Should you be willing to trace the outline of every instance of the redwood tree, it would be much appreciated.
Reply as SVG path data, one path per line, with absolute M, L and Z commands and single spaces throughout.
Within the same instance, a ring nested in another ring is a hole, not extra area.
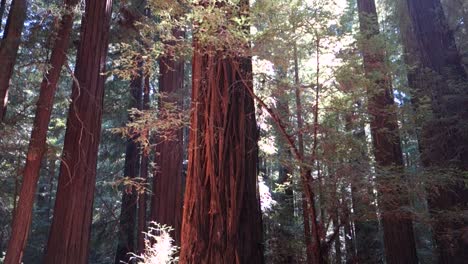
M 46 150 L 46 137 L 52 109 L 54 96 L 62 67 L 66 59 L 66 54 L 68 47 L 70 35 L 73 23 L 74 9 L 79 0 L 65 0 L 66 11 L 63 16 L 54 45 L 50 59 L 50 63 L 51 67 L 44 77 L 41 86 L 31 138 L 29 145 L 26 162 L 23 175 L 23 181 L 12 227 L 12 233 L 4 263 L 20 263 L 28 237 L 32 219 L 32 211 L 36 189 L 40 172 L 41 162 Z
M 358 113 L 364 110 L 360 101 L 356 101 L 355 105 L 356 109 L 346 115 L 346 130 L 352 133 L 359 144 L 353 147 L 352 151 L 357 153 L 357 157 L 350 161 L 352 165 L 350 174 L 351 182 L 351 196 L 353 213 L 357 217 L 354 220 L 354 236 L 356 248 L 356 255 L 354 260 L 364 263 L 377 263 L 382 261 L 381 254 L 383 247 L 378 236 L 379 230 L 379 223 L 377 215 L 377 206 L 373 203 L 374 199 L 373 190 L 373 181 L 371 175 L 367 149 L 365 128 L 361 121 L 357 122 L 352 122 L 355 120 Z
M 201 32 L 196 30 L 194 42 L 192 94 L 192 109 L 188 167 L 182 227 L 180 263 L 263 263 L 261 214 L 257 192 L 257 131 L 253 95 L 251 59 L 242 51 L 238 53 L 225 47 L 220 48 L 209 42 L 201 42 L 198 37 Z M 241 1 L 242 11 L 248 11 L 248 1 Z M 233 9 L 220 4 L 213 8 L 227 8 L 234 13 Z
M 81 28 L 81 39 L 78 52 L 75 71 L 73 76 L 72 99 L 68 116 L 65 138 L 53 219 L 46 251 L 44 263 L 88 263 L 90 231 L 91 229 L 98 148 L 100 139 L 101 127 L 102 104 L 104 93 L 104 85 L 105 77 L 103 73 L 105 69 L 112 4 L 112 0 L 105 0 L 97 1 L 87 0 Z
M 366 76 L 369 80 L 367 92 L 368 96 L 368 111 L 371 118 L 370 127 L 371 131 L 374 155 L 376 163 L 379 197 L 382 210 L 382 221 L 384 236 L 385 257 L 388 263 L 418 263 L 411 217 L 401 211 L 400 207 L 409 205 L 408 195 L 403 188 L 396 186 L 404 181 L 403 172 L 403 160 L 396 112 L 391 81 L 386 69 L 385 52 L 382 46 L 378 44 L 379 28 L 376 9 L 375 0 L 358 0 L 358 5 L 360 28 L 363 40 L 361 46 Z
M 175 136 L 168 139 L 162 139 L 161 142 L 156 142 L 156 151 L 155 160 L 156 168 L 153 183 L 153 190 L 151 210 L 151 220 L 161 224 L 171 226 L 174 230 L 174 239 L 178 245 L 180 242 L 180 233 L 182 221 L 183 189 L 183 128 L 179 128 L 173 132 Z M 160 107 L 164 107 L 168 104 L 173 104 L 169 107 L 176 107 L 182 111 L 183 99 L 182 94 L 184 82 L 184 60 L 175 58 L 174 49 L 177 41 L 171 41 L 166 44 L 168 54 L 159 60 L 160 75 L 159 80 L 159 90 L 162 96 L 160 99 Z M 180 39 L 184 37 L 183 31 L 174 29 L 174 37 Z
M 122 193 L 122 200 L 119 224 L 118 239 L 118 244 L 114 263 L 119 264 L 123 262 L 129 263 L 131 255 L 129 253 L 135 252 L 135 231 L 137 220 L 137 195 L 135 187 L 132 185 L 124 186 Z M 124 176 L 129 178 L 130 180 L 134 180 L 139 175 L 140 163 L 140 144 L 136 141 L 139 135 L 130 130 L 130 137 L 127 142 L 125 155 Z M 137 70 L 130 83 L 130 89 L 131 99 L 130 108 L 142 110 L 142 99 L 143 77 L 141 70 Z M 142 64 L 136 59 L 137 68 L 141 68 Z M 132 116 L 129 117 L 129 122 L 133 122 L 134 120 Z
M 449 175 L 449 181 L 443 180 L 444 184 L 429 186 L 429 208 L 434 219 L 434 230 L 436 243 L 440 254 L 438 263 L 465 263 L 468 258 L 468 253 L 466 249 L 468 245 L 466 228 L 468 221 L 464 215 L 468 209 L 468 190 L 465 183 L 468 169 L 468 79 L 467 74 L 462 64 L 453 33 L 449 28 L 440 0 L 407 0 L 406 2 L 411 20 L 410 30 L 405 32 L 409 34 L 404 38 L 407 50 L 419 50 L 410 61 L 418 63 L 411 73 L 414 81 L 410 80 L 415 95 L 425 95 L 430 97 L 432 117 L 423 124 L 420 145 L 423 166 L 436 174 L 443 177 Z M 455 214 L 447 214 L 447 211 L 457 212 Z
M 3 122 L 8 101 L 8 93 L 10 81 L 13 71 L 20 43 L 21 43 L 21 36 L 28 7 L 27 0 L 12 0 L 8 17 L 2 41 L 0 47 L 0 122 Z
M 311 168 L 301 164 L 300 170 L 301 180 L 303 188 L 302 203 L 302 209 L 306 249 L 307 263 L 323 263 L 324 261 L 321 246 L 321 240 L 319 236 L 317 216 L 314 196 L 315 195 L 311 188 L 312 184 Z M 304 140 L 303 132 L 304 128 L 304 122 L 302 100 L 301 101 L 302 94 L 299 77 L 299 61 L 297 49 L 297 43 L 294 43 L 294 78 L 297 127 L 298 131 L 297 139 L 298 151 L 304 162 L 305 159 Z M 313 153 L 311 159 L 313 160 L 311 164 L 315 164 L 315 152 L 317 148 L 317 139 L 316 134 L 318 130 L 314 129 L 313 142 Z M 318 105 L 316 105 L 314 111 L 314 128 L 318 128 Z M 318 103 L 318 94 L 316 94 L 316 103 Z M 318 57 L 319 48 L 317 46 L 317 55 Z M 317 65 L 317 71 L 319 71 L 319 65 Z M 319 84 L 317 80 L 317 88 Z

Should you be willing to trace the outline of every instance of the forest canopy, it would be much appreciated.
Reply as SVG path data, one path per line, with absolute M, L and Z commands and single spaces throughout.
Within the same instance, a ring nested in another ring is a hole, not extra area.
M 0 0 L 0 264 L 122 263 L 210 263 L 305 263 L 310 264 L 343 263 L 424 263 L 463 264 L 468 258 L 468 2 L 462 0 L 51 0 Z

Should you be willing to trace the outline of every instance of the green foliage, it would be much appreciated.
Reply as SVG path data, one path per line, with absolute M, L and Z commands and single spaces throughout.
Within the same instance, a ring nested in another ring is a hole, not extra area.
M 434 255 L 430 224 L 433 220 L 428 212 L 427 198 L 435 197 L 461 179 L 466 184 L 467 174 L 455 166 L 438 166 L 422 169 L 419 144 L 424 124 L 436 129 L 454 120 L 440 119 L 428 124 L 433 118 L 431 96 L 427 94 L 418 97 L 418 110 L 412 104 L 415 98 L 406 76 L 415 66 L 406 65 L 396 1 L 377 1 L 381 35 L 368 39 L 357 33 L 358 23 L 355 1 L 299 0 L 253 0 L 249 8 L 241 0 L 199 1 L 146 0 L 147 7 L 136 1 L 118 1 L 115 7 L 111 30 L 107 76 L 93 216 L 90 263 L 112 263 L 116 246 L 121 190 L 136 187 L 140 193 L 151 193 L 149 186 L 140 179 L 130 179 L 123 174 L 125 143 L 135 137 L 143 152 L 153 158 L 155 144 L 176 139 L 174 132 L 189 125 L 190 108 L 188 88 L 176 98 L 186 103 L 183 109 L 175 103 L 164 102 L 168 95 L 155 92 L 158 82 L 158 60 L 163 56 L 189 61 L 193 50 L 193 40 L 208 55 L 219 52 L 229 56 L 252 56 L 256 95 L 277 115 L 295 145 L 299 135 L 303 135 L 306 160 L 298 161 L 293 155 L 290 144 L 278 127 L 278 123 L 263 107 L 257 106 L 259 133 L 261 183 L 266 191 L 263 198 L 273 203 L 264 216 L 266 263 L 302 262 L 306 259 L 302 201 L 303 195 L 299 167 L 311 168 L 319 221 L 322 225 L 321 238 L 326 242 L 338 228 L 337 238 L 342 242 L 341 256 L 345 257 L 346 225 L 364 224 L 365 242 L 378 248 L 379 259 L 383 256 L 382 233 L 377 230 L 381 199 L 376 196 L 376 188 L 408 190 L 411 206 L 399 209 L 403 213 L 410 213 L 415 225 L 421 262 L 430 263 Z M 40 85 L 45 71 L 49 69 L 48 58 L 60 17 L 64 11 L 61 1 L 35 1 L 31 5 L 20 51 L 12 82 L 6 121 L 0 125 L 0 255 L 5 249 L 22 172 Z M 42 256 L 52 215 L 60 157 L 69 105 L 76 47 L 79 40 L 79 16 L 77 14 L 66 62 L 55 99 L 47 140 L 47 155 L 44 159 L 35 204 L 32 232 L 24 258 L 24 263 L 38 263 Z M 376 172 L 372 153 L 366 90 L 381 73 L 365 76 L 362 65 L 362 45 L 369 52 L 385 50 L 386 67 L 394 89 L 405 167 L 404 172 L 396 173 L 391 169 Z M 468 6 L 462 1 L 442 1 L 466 66 L 468 59 Z M 152 103 L 149 110 L 128 109 L 130 99 L 129 80 L 139 75 L 150 78 Z M 167 259 L 160 263 L 176 262 L 175 251 L 170 238 L 164 235 Z M 304 124 L 303 129 L 298 129 L 296 91 L 300 92 Z M 160 252 L 148 244 L 146 253 L 134 257 L 144 263 Z M 451 221 L 463 212 L 457 207 L 437 212 Z M 437 132 L 433 138 L 434 142 L 445 142 L 451 135 Z M 327 255 L 330 262 L 337 260 L 338 254 L 331 246 Z M 168 228 L 155 226 L 156 235 L 167 234 Z M 385 186 L 377 186 L 376 177 L 385 177 Z M 187 88 L 190 82 L 190 67 L 186 67 Z M 352 233 L 350 238 L 354 244 L 361 238 Z M 456 128 L 468 131 L 466 121 Z M 457 102 L 458 98 L 447 97 L 448 102 Z M 434 80 L 431 71 L 423 75 Z M 177 31 L 184 32 L 185 38 L 178 37 Z M 315 131 L 318 146 L 314 152 Z M 158 239 L 147 233 L 149 240 Z M 332 222 L 337 216 L 338 226 Z M 319 125 L 313 125 L 316 117 Z

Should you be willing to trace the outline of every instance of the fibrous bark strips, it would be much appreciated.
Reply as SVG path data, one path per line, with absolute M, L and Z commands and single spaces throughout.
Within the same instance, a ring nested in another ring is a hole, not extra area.
M 90 233 L 91 229 L 93 199 L 95 185 L 97 157 L 101 131 L 101 119 L 105 76 L 102 74 L 105 70 L 111 12 L 112 8 L 112 0 L 103 0 L 97 1 L 87 0 L 81 30 L 81 37 L 72 89 L 72 100 L 68 116 L 59 180 L 53 219 L 45 256 L 44 263 L 58 264 L 69 263 L 88 263 Z
M 252 61 L 242 53 L 229 52 L 225 49 L 199 42 L 195 36 L 194 45 L 192 93 L 192 108 L 188 166 L 182 228 L 180 263 L 263 263 L 261 214 L 257 192 L 257 132 L 254 102 L 252 96 Z M 243 0 L 243 8 L 248 7 Z

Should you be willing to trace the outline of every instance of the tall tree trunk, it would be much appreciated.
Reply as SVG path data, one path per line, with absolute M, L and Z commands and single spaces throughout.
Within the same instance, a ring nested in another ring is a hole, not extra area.
M 144 229 L 146 225 L 146 195 L 137 192 L 134 184 L 146 184 L 137 177 L 147 177 L 148 162 L 147 151 L 144 151 L 144 156 L 140 155 L 140 144 L 136 141 L 142 136 L 148 136 L 131 129 L 128 133 L 129 138 L 126 145 L 124 172 L 124 177 L 133 183 L 123 187 L 122 193 L 122 201 L 120 213 L 117 250 L 114 260 L 115 264 L 124 263 L 130 263 L 131 253 L 142 252 L 144 249 Z M 138 0 L 132 0 L 123 4 L 119 11 L 123 19 L 119 25 L 119 30 L 125 34 L 124 41 L 131 42 L 136 38 L 138 42 L 142 40 L 139 37 L 139 29 L 136 25 L 142 18 L 145 12 L 146 5 L 146 1 Z M 134 66 L 134 70 L 130 83 L 130 100 L 129 109 L 143 110 L 143 90 L 147 80 L 149 81 L 148 76 L 144 76 L 143 68 L 144 62 L 141 55 L 135 55 L 133 59 Z M 134 122 L 134 116 L 130 113 L 128 123 Z M 140 50 L 140 54 L 145 52 Z
M 26 17 L 28 6 L 27 0 L 12 0 L 9 15 L 7 20 L 3 37 L 0 46 L 0 119 L 0 123 L 3 122 L 8 101 L 8 93 L 10 81 L 13 71 L 20 43 L 21 43 L 21 35 Z
M 193 65 L 192 108 L 188 171 L 184 207 L 182 229 L 180 263 L 263 263 L 261 214 L 257 186 L 257 137 L 258 139 L 253 95 L 252 63 L 250 57 L 241 57 L 226 50 L 200 43 L 195 31 Z M 241 0 L 241 9 L 245 15 L 248 11 L 248 1 Z
M 173 131 L 174 138 L 166 139 L 156 143 L 156 150 L 155 163 L 157 167 L 154 176 L 151 215 L 151 220 L 161 224 L 169 225 L 174 229 L 173 236 L 176 244 L 180 245 L 182 218 L 183 194 L 183 127 Z M 163 108 L 170 104 L 181 111 L 183 106 L 184 64 L 183 59 L 175 59 L 175 54 L 168 54 L 159 60 L 160 73 L 159 84 L 159 90 L 162 96 L 160 99 L 160 107 Z M 181 31 L 176 29 L 173 36 L 179 39 L 183 39 L 185 34 Z M 166 43 L 168 53 L 173 52 L 176 42 Z
M 105 0 L 97 1 L 87 0 L 84 16 L 81 28 L 81 39 L 78 52 L 71 97 L 72 101 L 69 111 L 56 198 L 53 220 L 46 251 L 44 263 L 56 264 L 71 263 L 88 263 L 90 233 L 92 220 L 93 199 L 96 177 L 97 158 L 101 129 L 102 106 L 104 94 L 104 82 L 106 77 L 102 74 L 105 70 L 112 5 L 112 0 Z
M 115 259 L 115 264 L 126 263 L 130 263 L 131 253 L 135 253 L 135 235 L 137 220 L 137 202 L 138 196 L 134 184 L 124 186 L 122 193 L 122 200 L 119 224 L 118 239 L 118 244 Z M 136 141 L 140 135 L 130 131 L 131 137 L 128 139 L 126 147 L 124 171 L 124 176 L 133 182 L 139 176 L 140 162 L 140 152 L 139 143 Z M 130 109 L 134 108 L 140 110 L 142 109 L 142 97 L 143 79 L 144 77 L 141 68 L 142 64 L 138 61 L 142 58 L 136 58 L 135 61 L 138 68 L 137 73 L 132 78 L 130 85 L 130 90 L 131 98 Z M 133 122 L 134 120 L 133 116 L 129 116 L 129 122 Z
M 367 89 L 368 97 L 368 111 L 371 118 L 371 130 L 374 154 L 376 163 L 379 196 L 381 203 L 385 252 L 387 263 L 417 263 L 418 261 L 411 218 L 400 210 L 402 206 L 407 206 L 409 202 L 407 192 L 402 188 L 395 186 L 400 184 L 404 186 L 403 167 L 403 160 L 395 106 L 393 98 L 393 92 L 390 79 L 385 68 L 385 50 L 375 42 L 379 36 L 379 27 L 374 0 L 358 0 L 358 5 L 360 28 L 364 40 L 361 46 L 364 62 L 365 73 L 370 82 Z
M 321 251 L 320 241 L 317 221 L 317 217 L 315 211 L 315 202 L 313 198 L 313 193 L 311 188 L 312 180 L 310 176 L 311 170 L 301 163 L 300 170 L 301 179 L 305 199 L 303 202 L 303 210 L 308 210 L 303 212 L 303 219 L 306 247 L 307 263 L 322 263 L 323 261 Z M 299 70 L 297 49 L 297 45 L 294 43 L 294 69 L 295 77 L 294 75 L 295 92 L 296 112 L 298 135 L 298 148 L 300 156 L 305 159 L 304 143 L 303 134 L 304 124 L 302 112 L 301 91 L 299 77 Z
M 145 236 L 143 232 L 147 231 L 146 230 L 147 208 L 147 196 L 146 191 L 138 194 L 138 210 L 137 241 L 137 249 L 140 255 L 144 251 L 145 247 Z M 143 153 L 141 159 L 140 169 L 140 173 L 141 183 L 146 186 L 147 184 L 149 164 L 149 149 L 143 149 Z M 143 100 L 143 110 L 146 111 L 150 109 L 150 76 L 146 75 L 144 79 Z M 143 137 L 144 136 L 149 140 L 150 137 L 149 130 L 145 130 Z
M 306 248 L 305 247 L 306 253 L 306 263 L 309 264 L 313 264 L 314 255 L 313 252 L 314 251 L 313 247 L 311 231 L 309 215 L 310 210 L 309 207 L 308 201 L 305 194 L 303 193 L 301 197 L 302 199 L 302 213 L 303 223 L 304 233 L 304 237 Z
M 334 229 L 336 229 L 338 233 L 336 236 L 335 240 L 334 238 L 335 259 L 335 263 L 342 263 L 342 257 L 341 242 L 341 238 L 339 233 L 340 225 L 340 219 L 341 221 L 343 220 L 339 218 L 339 212 L 338 208 L 335 208 L 335 209 L 332 216 L 332 221 Z
M 430 103 L 427 99 L 431 97 L 430 92 L 427 86 L 430 86 L 431 73 L 423 68 L 421 59 L 423 54 L 418 45 L 413 24 L 410 17 L 408 7 L 406 0 L 396 1 L 399 20 L 399 24 L 404 53 L 404 59 L 406 66 L 408 85 L 410 88 L 410 101 L 412 109 L 413 127 L 412 133 L 416 137 L 420 155 L 422 150 L 421 139 L 421 129 L 429 116 Z M 421 255 L 421 262 L 432 260 L 438 254 L 433 242 L 434 235 L 429 224 L 422 222 L 415 222 L 414 228 L 418 252 L 428 252 L 428 254 Z M 412 203 L 421 210 L 428 212 L 426 201 L 431 192 L 425 192 L 423 185 L 419 185 L 421 189 L 413 191 L 415 194 L 412 199 Z M 406 165 L 420 170 L 421 162 L 415 164 Z M 414 181 L 425 181 L 425 179 L 421 179 L 417 176 Z M 422 192 L 426 195 L 421 195 Z
M 51 215 L 51 211 L 53 204 L 52 205 L 52 200 L 53 194 L 52 196 L 53 186 L 54 180 L 56 172 L 56 158 L 54 157 L 50 157 L 49 162 L 49 178 L 47 182 L 47 187 L 45 191 L 47 194 L 47 202 L 45 216 L 44 218 L 48 221 L 49 221 Z
M 467 212 L 468 190 L 465 185 L 466 177 L 462 175 L 468 171 L 468 130 L 466 124 L 468 120 L 468 77 L 463 67 L 453 34 L 449 28 L 440 0 L 406 0 L 412 24 L 407 39 L 416 41 L 413 45 L 421 52 L 414 55 L 419 63 L 418 72 L 425 72 L 423 85 L 415 83 L 414 87 L 415 91 L 429 96 L 431 100 L 432 119 L 423 124 L 420 147 L 421 149 L 423 166 L 436 174 L 440 169 L 443 178 L 449 176 L 450 180 L 442 180 L 443 185 L 429 186 L 429 208 L 434 219 L 435 241 L 440 252 L 439 263 L 464 263 L 468 257 L 467 249 L 468 244 L 466 227 L 468 223 L 466 218 L 447 217 L 447 211 Z M 407 45 L 408 50 L 413 46 Z M 436 193 L 432 188 L 437 189 Z
M 346 186 L 342 186 L 341 191 L 344 195 L 342 208 L 343 208 L 342 218 L 344 235 L 345 241 L 346 259 L 345 263 L 350 264 L 354 263 L 356 258 L 355 247 L 355 236 L 353 232 L 353 224 L 350 216 L 351 214 L 351 201 L 350 192 L 346 190 L 347 188 Z
M 50 59 L 51 68 L 46 74 L 42 82 L 39 97 L 37 103 L 37 108 L 30 141 L 23 176 L 23 181 L 19 195 L 18 208 L 15 213 L 14 221 L 12 227 L 12 233 L 4 263 L 20 263 L 28 237 L 32 219 L 32 211 L 34 202 L 34 198 L 40 173 L 41 162 L 46 150 L 46 142 L 48 127 L 53 106 L 53 101 L 62 67 L 65 62 L 73 20 L 74 13 L 73 11 L 79 0 L 66 0 L 64 3 L 67 10 L 62 18 L 60 27 L 54 45 Z
M 351 259 L 360 263 L 381 263 L 382 260 L 380 256 L 384 246 L 380 243 L 379 234 L 379 223 L 377 215 L 377 209 L 374 204 L 375 198 L 372 185 L 373 184 L 366 143 L 366 134 L 364 124 L 355 124 L 353 121 L 355 114 L 363 111 L 362 102 L 356 101 L 356 110 L 346 116 L 346 130 L 352 133 L 356 139 L 358 144 L 352 151 L 359 154 L 356 159 L 350 161 L 352 165 L 350 176 L 351 180 L 350 189 L 351 200 L 354 219 L 354 236 L 356 248 L 356 258 Z

